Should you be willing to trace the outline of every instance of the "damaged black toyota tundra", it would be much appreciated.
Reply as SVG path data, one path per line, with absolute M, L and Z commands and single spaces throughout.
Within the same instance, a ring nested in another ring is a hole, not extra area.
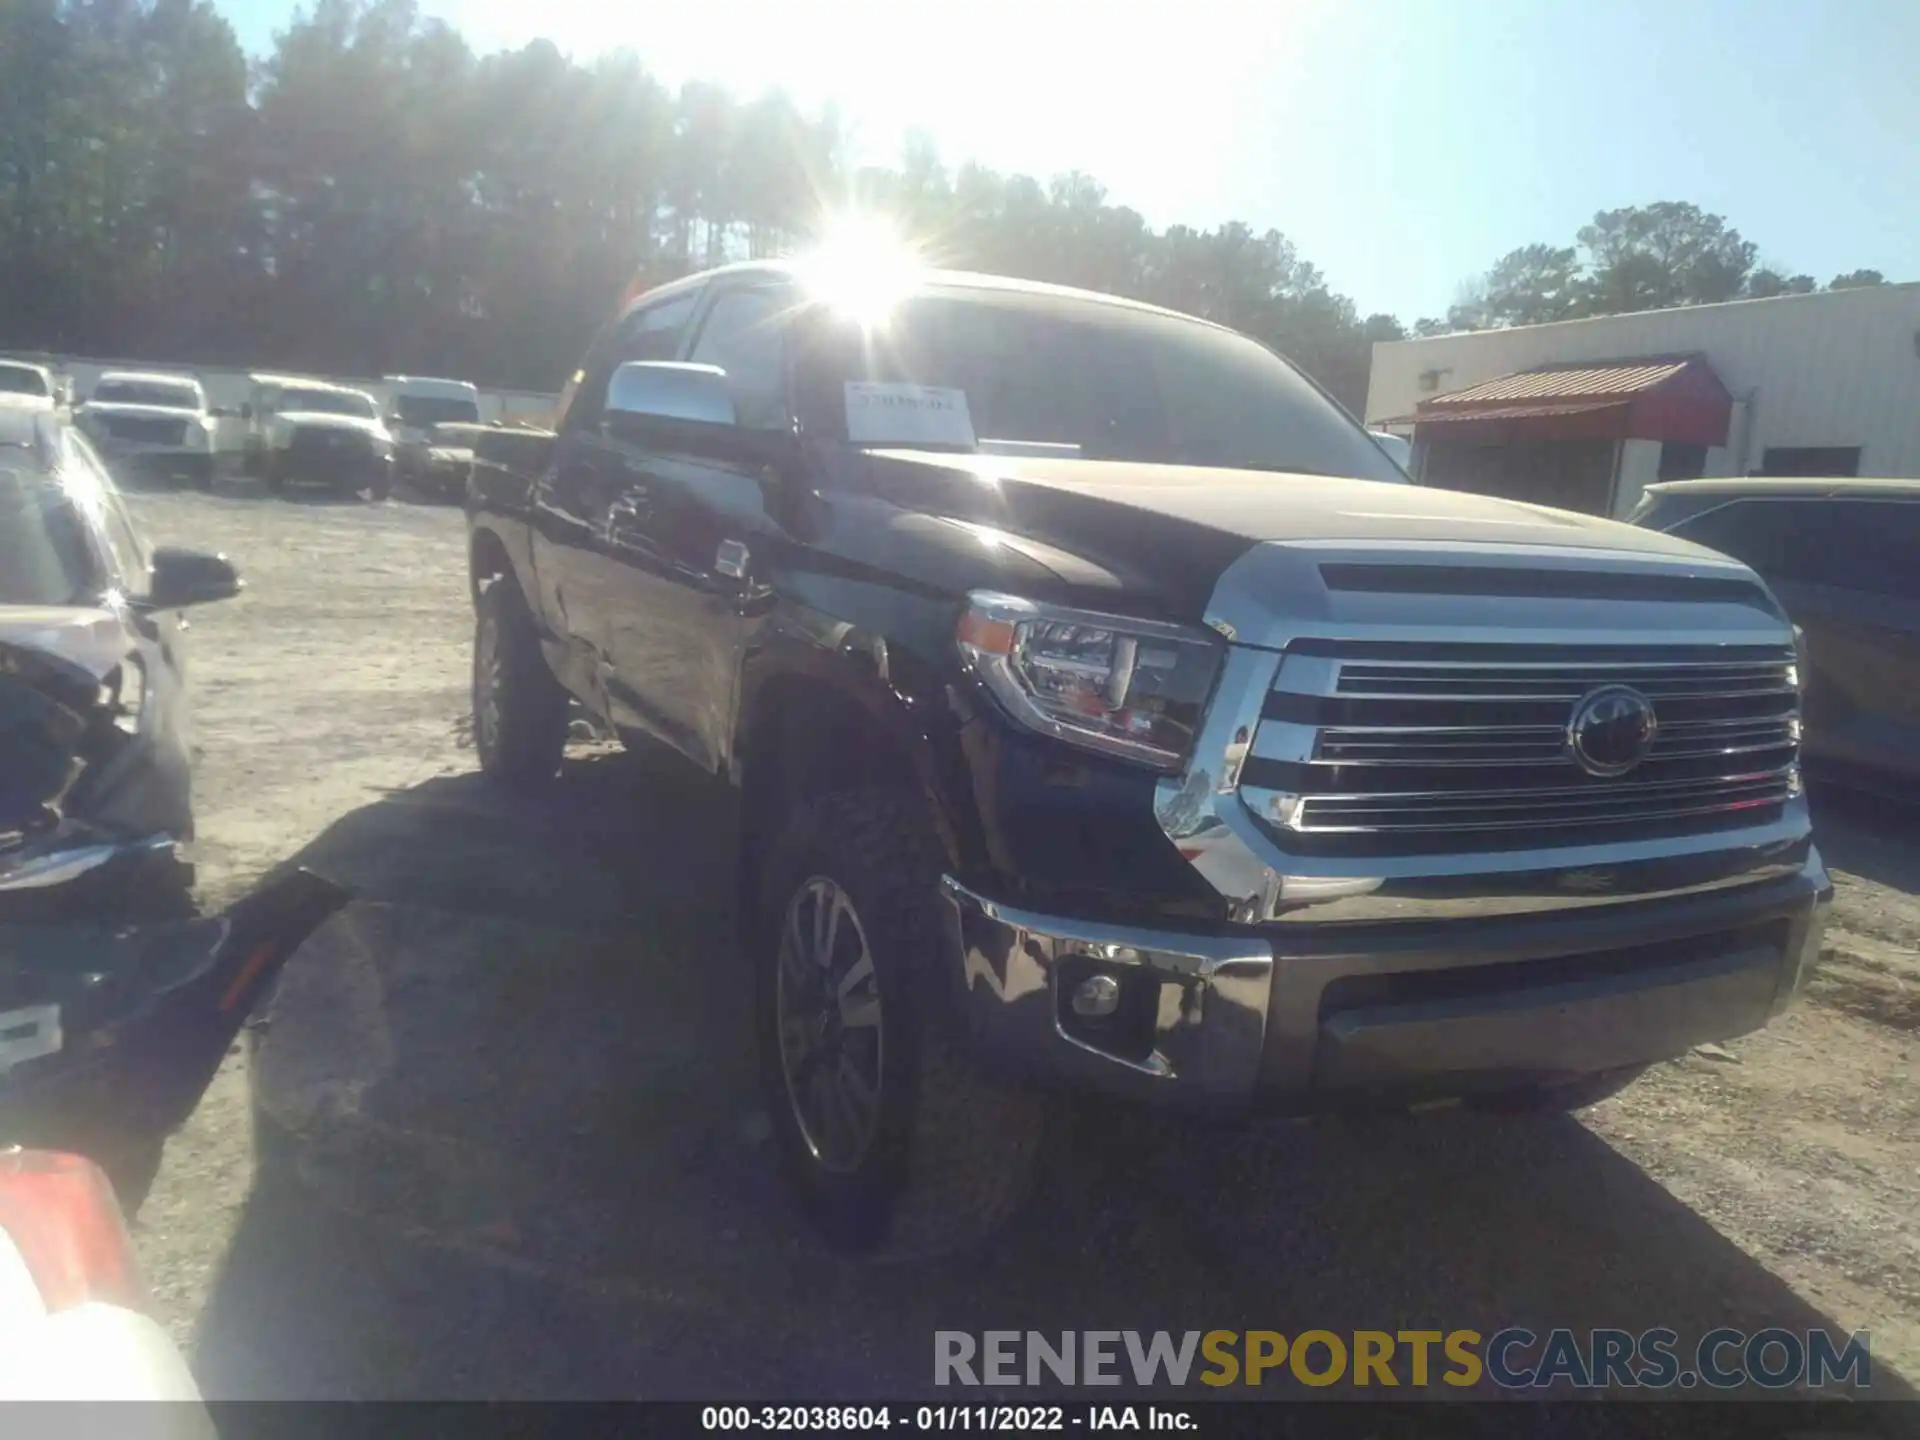
M 854 1249 L 937 1250 L 984 1231 L 1015 1205 L 1041 1130 L 1042 1095 L 1061 1087 L 1236 1113 L 1462 1101 L 1499 1108 L 1578 1107 L 1618 1090 L 1650 1063 L 1763 1026 L 1794 997 L 1817 953 L 1831 887 L 1813 844 L 1798 769 L 1798 682 L 1792 633 L 1770 593 L 1746 567 L 1669 537 L 1520 504 L 1414 487 L 1355 422 L 1282 359 L 1224 327 L 1109 297 L 971 275 L 827 274 L 807 265 L 747 264 L 671 283 L 627 306 L 602 330 L 563 400 L 555 433 L 497 430 L 479 437 L 470 496 L 477 742 L 489 774 L 528 787 L 557 773 L 573 701 L 621 736 L 663 741 L 740 790 L 742 937 L 756 975 L 760 1049 L 777 1140 L 799 1192 L 832 1238 Z

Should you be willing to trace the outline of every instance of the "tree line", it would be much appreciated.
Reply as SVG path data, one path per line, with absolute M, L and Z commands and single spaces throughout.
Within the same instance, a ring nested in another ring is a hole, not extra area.
M 1080 172 L 1041 181 L 965 164 L 950 169 L 924 137 L 911 138 L 895 166 L 850 166 L 847 129 L 832 106 L 807 114 L 778 91 L 746 100 L 700 82 L 669 89 L 629 51 L 574 61 L 547 41 L 484 56 L 408 0 L 316 0 L 251 64 L 229 23 L 208 0 L 0 0 L 0 347 L 354 374 L 446 373 L 505 388 L 556 389 L 611 301 L 638 269 L 657 281 L 725 260 L 779 255 L 805 244 L 829 206 L 853 203 L 884 209 L 944 263 L 1120 293 L 1222 321 L 1285 352 L 1356 412 L 1364 402 L 1372 343 L 1410 333 L 1393 315 L 1361 315 L 1277 229 L 1153 227 Z M 1416 321 L 1415 335 L 1811 289 L 1812 278 L 1761 265 L 1739 232 L 1690 205 L 1662 204 L 1600 213 L 1570 247 L 1531 245 L 1502 258 L 1444 317 Z M 1863 270 L 1832 285 L 1879 282 Z

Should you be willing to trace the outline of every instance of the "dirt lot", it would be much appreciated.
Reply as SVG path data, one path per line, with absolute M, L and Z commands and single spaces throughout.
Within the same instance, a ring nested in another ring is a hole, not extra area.
M 367 506 L 222 495 L 136 496 L 151 537 L 228 551 L 249 576 L 246 595 L 195 620 L 202 885 L 217 904 L 295 853 L 359 897 L 296 958 L 257 1058 L 236 1054 L 169 1155 L 137 1237 L 157 1290 L 209 1393 L 224 1397 L 899 1396 L 928 1390 L 934 1329 L 1535 1327 L 1867 1327 L 1882 1395 L 1920 1374 L 1920 827 L 1914 815 L 1818 796 L 1824 844 L 1842 887 L 1827 967 L 1808 1005 L 1722 1056 L 1671 1063 L 1581 1120 L 1501 1122 L 1462 1115 L 1242 1133 L 1110 1123 L 1090 1109 L 1065 1124 L 1034 1206 L 986 1257 L 948 1265 L 866 1270 L 833 1261 L 795 1224 L 776 1189 L 748 1051 L 744 975 L 728 950 L 727 810 L 672 764 L 581 750 L 551 801 L 510 810 L 476 777 L 465 728 L 468 625 L 458 513 L 401 503 Z

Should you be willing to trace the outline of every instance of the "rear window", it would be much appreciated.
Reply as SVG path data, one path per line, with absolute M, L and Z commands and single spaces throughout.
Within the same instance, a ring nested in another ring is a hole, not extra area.
M 1073 297 L 955 287 L 911 297 L 872 335 L 822 313 L 810 321 L 799 364 L 797 397 L 804 423 L 814 431 L 845 436 L 844 384 L 851 381 L 900 382 L 962 390 L 981 451 L 1003 447 L 1064 457 L 1336 475 L 1405 483 L 1406 477 L 1359 426 L 1285 361 L 1241 335 L 1194 320 Z
M 0 449 L 0 604 L 60 606 L 94 603 L 104 585 L 104 578 L 86 526 L 71 497 L 55 477 L 15 463 L 6 449 Z

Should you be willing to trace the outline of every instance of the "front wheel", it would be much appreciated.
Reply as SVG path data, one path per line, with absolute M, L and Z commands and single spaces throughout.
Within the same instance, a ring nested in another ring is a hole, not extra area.
M 1023 1200 L 1043 1130 L 1044 1109 L 1037 1094 L 990 1078 L 960 1054 L 935 1010 L 944 994 L 935 967 L 947 963 L 951 946 L 938 892 L 939 865 L 909 798 L 881 790 L 830 794 L 802 804 L 770 848 L 762 879 L 755 948 L 758 1032 L 764 1091 L 784 1171 L 808 1215 L 837 1248 L 894 1258 L 923 1257 L 959 1249 L 997 1230 Z
M 472 695 L 475 743 L 484 774 L 516 788 L 534 786 L 551 779 L 558 771 L 567 738 L 568 696 L 545 663 L 532 617 L 517 582 L 509 576 L 493 578 L 478 597 L 473 660 Z

